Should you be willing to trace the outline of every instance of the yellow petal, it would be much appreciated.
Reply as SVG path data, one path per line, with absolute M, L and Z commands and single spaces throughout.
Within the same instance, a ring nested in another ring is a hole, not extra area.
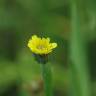
M 35 45 L 36 45 L 40 42 L 40 38 L 39 38 L 35 35 L 33 35 L 31 40 L 33 41 L 31 43 Z
M 51 48 L 52 49 L 57 47 L 57 43 L 51 43 L 50 49 Z
M 50 38 L 47 38 L 47 42 L 49 43 L 50 42 Z
M 38 38 L 37 35 L 33 35 L 32 37 L 32 41 L 33 40 Z

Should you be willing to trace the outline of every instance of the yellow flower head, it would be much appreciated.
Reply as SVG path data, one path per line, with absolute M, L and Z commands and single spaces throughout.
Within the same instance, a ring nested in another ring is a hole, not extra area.
M 33 35 L 31 39 L 30 39 L 28 43 L 28 47 L 30 48 L 33 53 L 41 55 L 50 53 L 50 51 L 51 53 L 53 49 L 57 47 L 57 43 L 50 43 L 50 38 L 40 38 L 35 35 Z

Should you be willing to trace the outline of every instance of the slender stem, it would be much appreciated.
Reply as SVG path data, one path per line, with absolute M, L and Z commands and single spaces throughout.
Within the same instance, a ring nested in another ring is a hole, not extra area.
M 73 95 L 74 96 L 90 96 L 91 92 L 90 91 L 90 79 L 88 65 L 88 61 L 86 49 L 86 38 L 84 37 L 84 33 L 82 32 L 82 28 L 81 26 L 82 22 L 81 22 L 82 20 L 80 10 L 81 10 L 79 4 L 80 0 L 79 1 L 77 0 L 70 0 L 72 1 L 71 3 L 72 19 L 72 31 L 70 43 L 70 55 L 72 62 L 69 66 L 70 66 L 70 73 L 71 77 L 70 75 L 72 82 L 71 80 L 72 90 L 71 94 L 72 93 L 70 96 L 72 96 L 73 93 Z
M 42 70 L 42 75 L 44 82 L 44 93 L 45 95 L 43 96 L 52 96 L 52 79 L 51 74 L 52 76 L 51 71 L 50 65 L 49 67 L 48 64 L 41 64 Z

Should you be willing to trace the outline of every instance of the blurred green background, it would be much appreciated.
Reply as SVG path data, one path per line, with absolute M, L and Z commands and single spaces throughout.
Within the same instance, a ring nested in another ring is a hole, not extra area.
M 82 94 L 77 96 L 88 96 L 86 95 L 82 95 L 83 93 L 82 88 L 84 87 L 83 85 L 83 81 L 86 82 L 88 76 L 88 82 L 90 82 L 90 86 L 88 86 L 91 92 L 91 96 L 96 96 L 96 5 L 96 1 L 94 0 L 0 0 L 0 96 L 20 96 L 22 95 L 19 94 L 24 93 L 22 96 L 42 96 L 43 93 L 41 73 L 40 69 L 40 65 L 35 61 L 30 51 L 27 47 L 27 44 L 30 37 L 34 34 L 41 36 L 49 37 L 54 41 L 58 43 L 58 47 L 50 56 L 50 61 L 49 62 L 52 68 L 53 82 L 53 88 L 54 96 L 66 96 L 70 94 L 70 89 L 71 83 L 77 90 L 77 84 L 82 90 L 81 91 L 79 90 Z M 88 67 L 80 67 L 79 64 L 84 65 L 83 59 L 83 57 L 88 59 L 84 60 L 85 61 L 87 61 L 86 66 Z M 85 49 L 83 49 L 79 46 L 83 46 L 82 42 L 84 42 Z M 78 73 L 77 80 L 74 76 L 74 73 Z M 80 83 L 82 87 L 78 85 L 79 81 L 79 74 L 80 76 Z M 84 70 L 89 70 L 87 71 L 89 72 L 86 71 L 86 76 L 83 74 Z M 71 76 L 76 79 L 71 82 Z M 72 70 L 73 74 L 70 74 L 70 69 L 73 69 Z M 76 65 L 75 66 L 75 61 L 80 62 Z M 81 37 L 78 35 L 80 31 Z M 76 86 L 75 85 L 75 80 L 77 81 Z M 84 91 L 84 94 L 88 92 L 88 89 L 86 92 Z M 75 96 L 76 95 L 69 95 L 71 96 Z M 78 54 L 80 55 L 74 55 L 76 54 L 74 53 Z M 73 57 L 70 59 L 71 55 Z M 87 83 L 84 85 L 87 86 Z M 74 7 L 76 4 L 76 8 Z M 83 54 L 84 52 L 86 56 Z M 76 66 L 76 70 L 74 69 Z M 79 29 L 80 26 L 80 30 Z

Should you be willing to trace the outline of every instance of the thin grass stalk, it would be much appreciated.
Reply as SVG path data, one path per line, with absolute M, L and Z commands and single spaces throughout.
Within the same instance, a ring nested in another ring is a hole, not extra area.
M 79 7 L 81 6 L 78 6 L 78 1 L 76 0 L 72 0 L 71 3 L 71 8 L 72 24 L 72 31 L 70 43 L 70 49 L 71 61 L 72 63 L 70 65 L 70 76 L 72 89 L 71 94 L 72 92 L 71 96 L 90 96 L 90 83 L 89 79 L 90 81 L 89 76 L 90 78 L 89 74 L 88 65 L 88 61 L 86 51 L 86 41 L 83 35 L 83 32 L 81 30 L 81 24 L 80 26 L 81 22 L 80 13 Z
M 46 64 L 41 64 L 42 71 L 42 75 L 44 83 L 44 96 L 53 96 L 52 93 L 52 75 L 50 66 L 49 66 Z

